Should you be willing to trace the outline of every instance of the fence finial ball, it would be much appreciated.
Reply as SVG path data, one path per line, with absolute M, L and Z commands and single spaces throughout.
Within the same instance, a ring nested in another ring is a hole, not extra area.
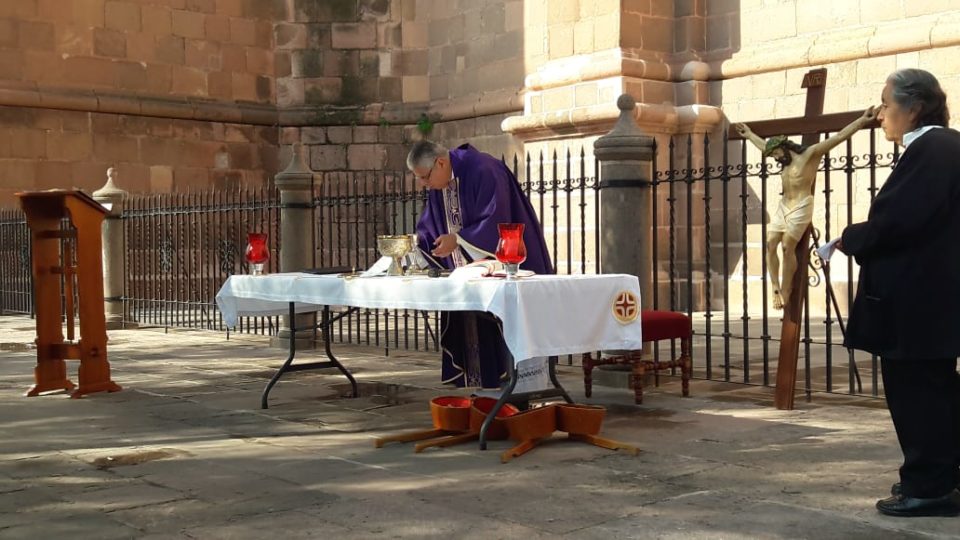
M 634 109 L 636 103 L 634 98 L 629 94 L 621 94 L 617 100 L 617 107 L 622 111 L 630 111 Z

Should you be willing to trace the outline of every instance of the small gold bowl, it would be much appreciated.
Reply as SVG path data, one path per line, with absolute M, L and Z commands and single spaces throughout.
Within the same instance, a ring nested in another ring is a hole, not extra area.
M 381 255 L 393 258 L 393 262 L 388 270 L 387 274 L 393 276 L 403 275 L 402 258 L 412 251 L 414 247 L 413 235 L 377 235 L 377 248 Z

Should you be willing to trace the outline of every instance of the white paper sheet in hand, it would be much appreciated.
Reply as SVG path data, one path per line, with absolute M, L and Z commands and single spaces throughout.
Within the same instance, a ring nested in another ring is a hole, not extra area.
M 819 256 L 824 263 L 828 263 L 830 258 L 836 250 L 836 246 L 841 238 L 837 237 L 830 241 L 816 250 Z

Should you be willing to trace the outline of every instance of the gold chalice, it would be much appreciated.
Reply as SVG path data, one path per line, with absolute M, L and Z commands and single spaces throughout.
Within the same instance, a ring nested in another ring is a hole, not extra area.
M 387 275 L 396 276 L 400 276 L 404 274 L 402 264 L 402 258 L 412 251 L 414 244 L 413 235 L 377 235 L 377 244 L 378 250 L 382 256 L 387 256 L 393 258 L 393 262 L 388 270 Z

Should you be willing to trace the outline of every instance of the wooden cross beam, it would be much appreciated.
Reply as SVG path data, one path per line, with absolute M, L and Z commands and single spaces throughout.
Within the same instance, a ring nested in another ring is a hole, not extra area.
M 797 264 L 792 281 L 791 294 L 783 313 L 774 402 L 776 409 L 792 410 L 794 405 L 795 390 L 803 308 L 807 298 L 808 288 L 807 269 L 809 262 L 809 253 L 810 239 L 813 227 L 811 223 L 804 232 L 796 247 L 796 256 Z M 804 119 L 813 120 L 822 115 L 826 81 L 826 68 L 809 71 L 804 77 L 802 87 L 807 89 Z M 807 146 L 818 143 L 819 131 L 807 131 L 802 134 L 802 145 Z M 811 184 L 811 195 L 814 194 L 816 181 Z
M 835 132 L 839 131 L 861 116 L 863 111 L 853 111 L 838 113 L 822 114 L 822 103 L 824 96 L 826 77 L 826 68 L 811 70 L 805 75 L 802 87 L 808 89 L 805 116 L 797 117 L 749 122 L 749 126 L 754 133 L 763 138 L 767 138 L 777 135 L 801 135 L 812 138 L 813 142 L 817 142 L 818 134 L 826 132 Z M 735 128 L 731 125 L 728 132 L 728 138 L 732 140 L 741 138 Z M 876 128 L 880 126 L 879 122 L 875 118 L 872 123 L 865 125 L 867 129 Z M 811 86 L 813 83 L 820 86 Z
M 808 287 L 807 274 L 810 252 L 810 238 L 813 228 L 811 223 L 803 234 L 796 248 L 797 267 L 793 279 L 790 297 L 783 315 L 774 402 L 776 408 L 790 410 L 794 408 L 794 403 L 799 347 L 803 309 Z M 803 80 L 802 87 L 807 89 L 805 115 L 800 117 L 754 122 L 749 123 L 751 130 L 763 139 L 777 135 L 802 135 L 802 145 L 806 146 L 818 143 L 822 132 L 837 132 L 863 114 L 859 111 L 822 115 L 826 81 L 826 68 L 808 71 Z M 729 132 L 729 139 L 741 138 L 732 125 Z M 876 127 L 880 124 L 875 121 L 868 128 Z M 815 190 L 815 181 L 811 186 L 811 195 Z
M 861 116 L 864 111 L 848 111 L 850 112 L 834 113 L 808 117 L 798 117 L 761 121 L 748 122 L 749 126 L 754 133 L 765 139 L 777 135 L 801 135 L 813 133 L 835 132 L 839 131 Z M 728 139 L 742 139 L 731 125 L 728 135 Z M 865 126 L 867 129 L 879 127 L 879 122 L 875 120 Z

